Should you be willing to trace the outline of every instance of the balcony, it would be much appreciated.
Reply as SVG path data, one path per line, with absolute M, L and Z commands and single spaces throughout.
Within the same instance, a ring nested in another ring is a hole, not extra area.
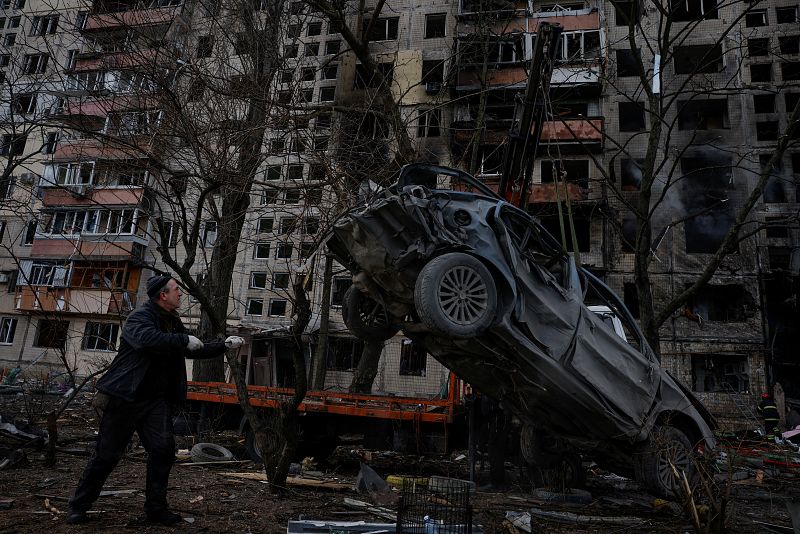
M 139 66 L 154 67 L 155 63 L 159 56 L 159 51 L 155 49 L 146 49 L 137 51 L 123 52 L 113 52 L 104 54 L 97 56 L 89 56 L 76 59 L 73 71 L 80 72 L 108 69 L 129 69 Z M 165 56 L 163 61 L 168 62 L 168 60 Z M 173 60 L 169 65 L 175 65 Z
M 154 7 L 147 9 L 130 9 L 107 13 L 97 13 L 89 15 L 83 28 L 83 32 L 93 32 L 135 28 L 139 29 L 155 26 L 163 26 L 165 31 L 178 12 L 179 7 Z M 132 6 L 120 6 L 123 7 L 133 7 Z
M 560 184 L 558 189 L 554 183 L 546 183 L 532 184 L 530 190 L 529 203 L 555 202 L 559 200 L 563 201 L 567 197 L 572 201 L 582 201 L 588 199 L 588 189 L 584 188 L 577 184 L 568 182 L 564 188 L 564 184 Z
M 42 286 L 20 286 L 17 290 L 15 300 L 15 308 L 20 311 L 103 315 L 107 314 L 126 315 L 135 308 L 137 295 L 135 291 L 101 288 L 73 288 Z
M 481 15 L 490 13 L 495 14 L 504 14 L 508 16 L 523 16 L 532 10 L 530 2 L 517 0 L 459 0 L 458 11 L 458 16 L 468 17 Z
M 62 258 L 75 257 L 83 259 L 129 259 L 142 257 L 149 240 L 149 238 L 135 235 L 102 234 L 94 235 L 76 235 L 72 236 L 58 235 L 49 235 L 37 233 L 31 248 L 31 258 Z
M 59 143 L 53 155 L 53 162 L 65 162 L 103 159 L 104 160 L 139 159 L 147 157 L 154 149 L 153 136 L 128 137 L 125 142 L 114 143 L 112 139 L 101 140 L 93 138 L 65 140 Z
M 134 206 L 140 203 L 144 195 L 144 188 L 135 186 L 121 186 L 111 187 L 95 186 L 91 184 L 76 184 L 72 185 L 62 185 L 44 186 L 42 204 L 47 207 L 72 206 L 84 206 L 88 207 L 107 206 Z

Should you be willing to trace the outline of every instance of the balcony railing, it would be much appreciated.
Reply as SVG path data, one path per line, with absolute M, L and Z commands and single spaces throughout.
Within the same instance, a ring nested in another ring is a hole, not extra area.
M 126 315 L 136 307 L 136 292 L 127 290 L 100 288 L 74 288 L 43 286 L 22 286 L 17 288 L 15 303 L 16 309 L 20 311 L 104 315 L 108 314 Z

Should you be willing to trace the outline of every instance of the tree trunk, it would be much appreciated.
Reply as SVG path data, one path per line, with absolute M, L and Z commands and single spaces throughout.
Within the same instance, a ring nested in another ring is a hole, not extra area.
M 373 383 L 377 373 L 378 365 L 384 344 L 384 341 L 366 341 L 356 370 L 355 370 L 349 391 L 353 393 L 363 393 L 367 394 L 371 392 Z
M 331 255 L 326 255 L 323 281 L 322 298 L 320 316 L 320 326 L 317 344 L 313 360 L 313 370 L 311 384 L 311 390 L 323 390 L 326 376 L 326 360 L 328 341 L 329 326 L 330 298 L 332 282 L 332 267 L 333 259 Z

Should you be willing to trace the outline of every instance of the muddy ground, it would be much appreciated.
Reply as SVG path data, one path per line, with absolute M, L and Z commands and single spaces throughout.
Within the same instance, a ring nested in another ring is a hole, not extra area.
M 381 476 L 400 475 L 466 477 L 467 463 L 458 453 L 443 457 L 425 457 L 359 449 L 357 443 L 339 448 L 329 460 L 313 466 L 307 478 L 313 484 L 322 479 L 340 485 L 328 490 L 291 485 L 282 496 L 271 494 L 266 483 L 249 479 L 236 479 L 226 473 L 250 473 L 257 478 L 260 468 L 251 463 L 193 466 L 186 460 L 173 467 L 169 497 L 172 508 L 190 521 L 173 528 L 136 525 L 136 519 L 142 516 L 145 462 L 143 450 L 134 447 L 111 476 L 104 489 L 116 494 L 101 497 L 95 505 L 91 523 L 76 527 L 65 524 L 67 501 L 87 460 L 97 426 L 96 416 L 88 404 L 88 398 L 81 398 L 59 418 L 59 452 L 56 467 L 45 467 L 43 451 L 29 449 L 20 463 L 0 470 L 0 533 L 119 532 L 126 529 L 147 532 L 178 531 L 212 533 L 286 532 L 289 519 L 383 522 L 388 520 L 345 506 L 344 498 L 371 501 L 370 496 L 357 493 L 351 488 L 359 469 L 358 459 L 365 459 Z M 655 501 L 656 497 L 599 469 L 590 469 L 588 483 L 592 504 L 570 505 L 553 504 L 537 499 L 526 484 L 514 482 L 501 492 L 482 488 L 473 496 L 474 522 L 483 525 L 485 532 L 520 532 L 505 522 L 505 511 L 541 510 L 593 516 L 589 523 L 579 524 L 570 519 L 553 520 L 533 517 L 531 532 L 692 532 L 691 524 L 679 505 Z M 737 480 L 731 484 L 727 520 L 728 532 L 769 532 L 759 521 L 787 527 L 791 524 L 785 500 L 800 497 L 800 470 L 790 466 L 779 469 L 758 467 L 756 459 L 734 468 Z M 42 426 L 41 414 L 59 397 L 45 396 L 35 401 L 20 395 L 1 395 L 0 414 L 22 422 L 31 418 Z M 237 458 L 246 458 L 243 442 L 235 433 L 215 433 L 204 439 L 230 448 Z M 0 450 L 4 456 L 20 446 L 20 441 L 0 432 Z M 195 442 L 194 436 L 178 437 L 180 449 L 189 449 Z M 599 521 L 596 517 L 627 518 L 628 524 Z M 516 480 L 521 472 L 508 464 L 509 480 Z

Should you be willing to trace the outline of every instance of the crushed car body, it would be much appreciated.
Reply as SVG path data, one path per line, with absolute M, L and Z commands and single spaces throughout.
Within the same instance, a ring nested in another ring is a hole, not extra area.
M 687 446 L 686 456 L 700 448 L 714 448 L 713 419 L 693 395 L 662 368 L 639 328 L 619 298 L 594 275 L 576 266 L 573 258 L 533 217 L 498 197 L 494 192 L 462 170 L 417 164 L 404 167 L 396 184 L 374 196 L 366 205 L 351 211 L 336 223 L 327 247 L 353 274 L 354 285 L 345 297 L 343 315 L 353 334 L 366 339 L 388 339 L 401 328 L 406 336 L 423 345 L 430 354 L 485 393 L 511 407 L 523 423 L 556 436 L 574 450 L 589 451 L 619 466 L 652 447 L 655 435 Z M 666 461 L 690 463 L 688 458 L 645 459 L 636 474 L 662 493 L 668 493 L 671 482 L 663 470 Z M 439 175 L 448 176 L 457 189 L 435 189 Z M 625 324 L 625 335 L 608 323 L 608 316 Z M 602 306 L 589 309 L 587 295 Z

